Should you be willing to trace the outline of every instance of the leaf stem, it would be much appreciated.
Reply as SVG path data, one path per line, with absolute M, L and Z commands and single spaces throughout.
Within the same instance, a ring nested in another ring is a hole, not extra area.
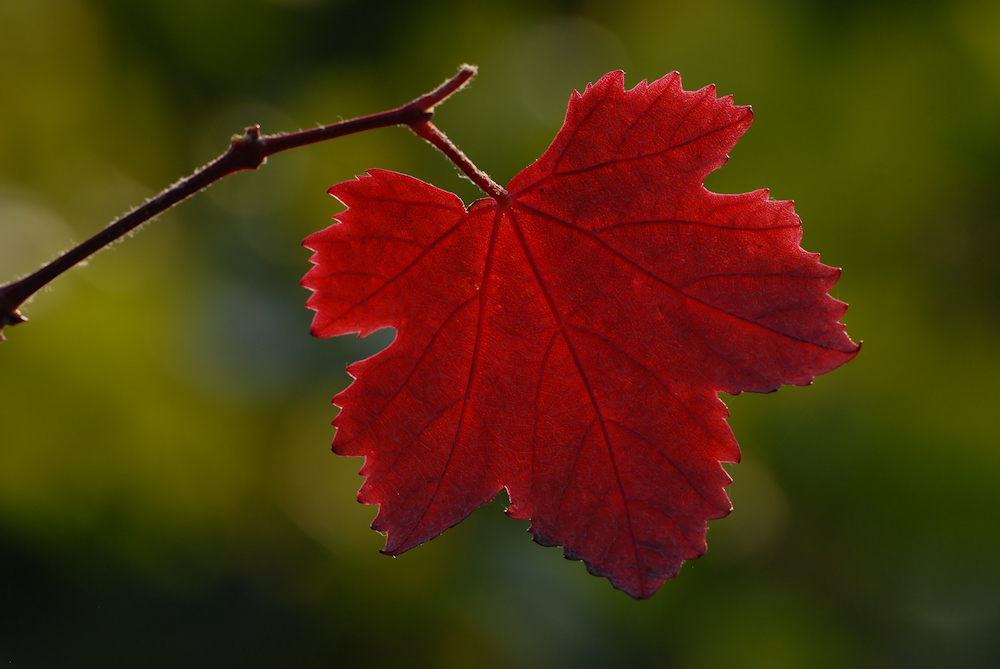
M 259 168 L 269 156 L 280 152 L 342 136 L 388 126 L 407 125 L 413 128 L 429 123 L 435 106 L 462 88 L 475 75 L 477 67 L 463 64 L 457 73 L 434 90 L 398 108 L 329 125 L 293 133 L 261 136 L 259 126 L 247 127 L 242 135 L 234 135 L 226 152 L 192 174 L 169 187 L 153 198 L 113 222 L 101 231 L 28 276 L 0 287 L 0 341 L 4 340 L 3 327 L 16 325 L 25 321 L 18 309 L 38 291 L 66 271 L 164 211 L 217 181 L 235 172 Z M 472 164 L 435 128 L 436 133 L 467 163 Z
M 443 153 L 477 186 L 496 201 L 500 206 L 509 206 L 510 198 L 507 192 L 474 164 L 450 139 L 427 119 L 410 125 L 411 130 L 416 134 L 430 143 Z

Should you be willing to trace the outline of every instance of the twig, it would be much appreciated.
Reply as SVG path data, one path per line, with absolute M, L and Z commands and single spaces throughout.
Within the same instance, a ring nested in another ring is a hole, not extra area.
M 37 292 L 61 274 L 125 235 L 145 222 L 215 182 L 233 173 L 260 167 L 268 156 L 291 149 L 354 133 L 396 125 L 407 125 L 424 138 L 417 128 L 432 119 L 434 107 L 464 86 L 477 73 L 474 66 L 462 65 L 457 74 L 432 91 L 396 109 L 295 133 L 261 136 L 259 126 L 247 127 L 242 135 L 234 135 L 225 153 L 109 225 L 103 230 L 28 276 L 0 287 L 0 341 L 4 340 L 3 327 L 16 325 L 25 321 L 18 309 Z

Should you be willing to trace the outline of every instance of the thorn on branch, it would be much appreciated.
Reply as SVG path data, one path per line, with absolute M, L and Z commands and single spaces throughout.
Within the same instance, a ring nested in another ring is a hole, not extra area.
M 21 315 L 19 311 L 16 308 L 10 309 L 5 308 L 4 311 L 0 312 L 0 342 L 5 341 L 5 338 L 3 334 L 3 328 L 7 326 L 14 326 L 29 320 Z

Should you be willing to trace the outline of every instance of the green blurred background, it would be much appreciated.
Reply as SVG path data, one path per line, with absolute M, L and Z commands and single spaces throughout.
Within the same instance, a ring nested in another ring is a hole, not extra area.
M 10 330 L 0 355 L 0 661 L 11 666 L 478 667 L 1000 667 L 1000 448 L 1000 2 L 715 0 L 699 3 L 645 1 L 359 2 L 348 0 L 0 0 L 0 282 L 21 275 L 225 149 L 230 134 L 258 122 L 265 132 L 290 131 L 397 106 L 437 85 L 465 61 L 482 68 L 472 86 L 440 107 L 436 123 L 501 184 L 543 152 L 561 123 L 569 93 L 613 69 L 625 69 L 628 86 L 679 69 L 689 90 L 710 84 L 755 109 L 755 124 L 707 185 L 720 193 L 769 187 L 775 199 L 794 199 L 804 222 L 804 247 L 845 270 L 833 294 L 852 305 L 843 320 L 864 349 L 855 361 L 804 388 L 726 398 L 745 461 L 731 467 L 734 513 L 709 525 L 709 551 L 648 601 L 635 602 L 553 550 L 533 545 L 524 524 L 504 518 L 500 498 L 436 540 L 394 560 L 377 553 L 383 539 L 367 528 L 376 509 L 355 503 L 359 462 L 331 455 L 331 397 L 348 383 L 344 365 L 379 350 L 392 336 L 314 341 L 299 279 L 309 266 L 301 241 L 339 209 L 325 189 L 372 166 L 407 172 L 473 200 L 478 194 L 441 156 L 403 129 L 380 130 L 278 155 L 258 172 L 233 175 L 62 278 L 25 308 L 29 323 Z

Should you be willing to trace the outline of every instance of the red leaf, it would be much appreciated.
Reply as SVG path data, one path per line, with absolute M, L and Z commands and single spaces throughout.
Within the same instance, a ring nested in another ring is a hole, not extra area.
M 510 205 L 482 199 L 466 210 L 459 198 L 413 178 L 379 170 L 329 189 L 348 209 L 335 217 L 340 222 L 307 238 L 305 245 L 316 252 L 303 285 L 315 291 L 307 305 L 317 311 L 311 332 L 322 337 L 397 328 L 397 338 L 386 350 L 349 368 L 356 381 L 337 397 L 335 453 L 366 458 L 359 501 L 381 506 L 372 528 L 388 533 L 384 553 L 398 554 L 438 535 L 506 488 L 512 503 L 507 515 L 532 521 L 530 530 L 539 544 L 556 546 L 635 598 L 649 597 L 688 560 L 705 552 L 706 521 L 725 516 L 732 508 L 723 488 L 731 481 L 719 462 L 737 462 L 740 455 L 717 392 L 771 392 L 783 384 L 802 385 L 851 359 L 858 350 L 837 322 L 847 307 L 826 294 L 840 274 L 800 248 L 801 229 L 791 203 L 770 201 L 766 189 L 742 195 L 715 195 L 701 185 L 751 123 L 751 111 L 715 94 L 713 86 L 686 93 L 676 73 L 625 92 L 622 72 L 613 72 L 571 99 L 564 125 L 544 155 L 509 183 Z

